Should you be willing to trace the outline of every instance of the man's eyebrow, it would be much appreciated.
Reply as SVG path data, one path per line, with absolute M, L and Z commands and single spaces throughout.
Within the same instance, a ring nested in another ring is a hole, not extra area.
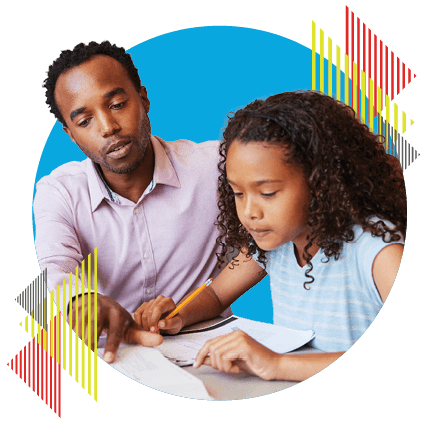
M 118 94 L 126 94 L 126 93 L 125 89 L 121 87 L 118 87 L 103 95 L 104 98 L 110 98 Z
M 110 98 L 118 94 L 126 94 L 126 90 L 121 87 L 118 87 L 103 95 L 103 98 Z M 82 113 L 86 108 L 84 107 L 82 107 L 75 110 L 74 110 L 70 113 L 70 117 L 71 121 L 78 115 Z
M 254 185 L 255 183 L 255 186 L 260 186 L 264 184 L 274 183 L 283 182 L 282 180 L 273 180 L 265 179 L 267 180 L 262 180 L 253 182 Z M 230 185 L 237 185 L 232 181 L 228 179 L 227 180 Z
M 80 107 L 82 108 L 77 108 L 79 109 L 73 110 L 70 114 L 70 118 L 72 122 L 74 118 L 85 110 L 85 107 Z

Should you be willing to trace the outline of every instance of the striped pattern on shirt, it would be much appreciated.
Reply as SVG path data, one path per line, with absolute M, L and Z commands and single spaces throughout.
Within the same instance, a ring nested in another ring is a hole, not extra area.
M 385 243 L 381 237 L 372 237 L 371 232 L 364 232 L 360 226 L 354 226 L 355 240 L 345 244 L 339 260 L 330 259 L 327 263 L 327 258 L 320 249 L 312 260 L 313 268 L 311 274 L 315 279 L 308 291 L 302 286 L 308 279 L 304 276 L 308 266 L 300 267 L 295 257 L 294 244 L 290 242 L 266 254 L 267 258 L 267 271 L 269 275 L 274 314 L 273 319 L 274 324 L 300 330 L 314 330 L 315 337 L 310 344 L 321 350 L 331 352 L 348 350 L 363 334 L 378 314 L 383 304 L 372 277 L 372 265 L 377 254 L 390 243 Z M 393 243 L 405 243 L 401 241 Z

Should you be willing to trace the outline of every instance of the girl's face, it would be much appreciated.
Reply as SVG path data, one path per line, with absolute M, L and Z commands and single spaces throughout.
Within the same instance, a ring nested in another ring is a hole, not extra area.
M 311 196 L 304 173 L 300 167 L 286 163 L 283 159 L 282 149 L 278 146 L 257 142 L 242 143 L 238 141 L 233 141 L 229 148 L 226 161 L 226 169 L 228 181 L 235 195 L 235 201 L 239 220 L 252 236 L 260 249 L 269 251 L 291 241 L 299 248 L 303 248 L 307 243 L 306 235 L 310 229 L 307 225 L 308 217 L 308 208 Z

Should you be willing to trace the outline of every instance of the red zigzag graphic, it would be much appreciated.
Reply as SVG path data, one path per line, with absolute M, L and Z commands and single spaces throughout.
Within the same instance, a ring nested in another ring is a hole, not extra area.
M 367 81 L 372 78 L 374 82 L 374 95 L 373 99 L 377 101 L 377 87 L 381 87 L 381 105 L 384 106 L 386 101 L 386 95 L 390 95 L 390 101 L 394 99 L 395 93 L 394 89 L 396 83 L 396 94 L 398 95 L 406 86 L 406 67 L 404 62 L 401 62 L 399 57 L 396 58 L 396 67 L 395 62 L 394 52 L 391 51 L 389 63 L 389 53 L 388 46 L 384 46 L 382 41 L 378 39 L 376 35 L 371 33 L 371 29 L 368 28 L 368 33 L 365 23 L 362 23 L 362 44 L 361 41 L 361 22 L 359 17 L 356 17 L 356 27 L 354 12 L 349 10 L 348 6 L 346 6 L 345 22 L 346 48 L 345 52 L 349 56 L 351 65 L 350 76 L 353 76 L 353 62 L 355 62 L 355 33 L 356 37 L 357 91 L 360 92 L 361 79 L 361 70 L 363 70 Z M 411 83 L 411 77 L 412 73 L 410 68 L 407 69 L 407 84 Z M 360 97 L 357 97 L 357 102 L 356 111 L 360 117 Z M 375 101 L 373 112 L 375 118 L 378 114 Z M 371 71 L 372 65 L 373 61 L 373 76 Z M 369 87 L 368 89 L 368 98 L 370 98 Z M 361 61 L 361 52 L 362 54 L 362 64 Z M 379 75 L 377 71 L 379 67 Z
M 50 353 L 50 343 L 48 340 L 47 328 L 41 328 L 39 332 L 35 336 L 7 365 L 34 391 L 60 418 L 61 416 L 61 366 L 60 362 L 61 358 L 61 346 L 58 345 L 59 353 L 58 363 L 56 354 L 57 342 L 57 329 L 59 338 L 61 333 L 60 322 L 60 317 L 54 316 L 54 332 L 53 336 L 54 340 L 54 350 L 52 357 Z M 43 347 L 45 343 L 48 350 Z M 40 335 L 41 341 L 37 340 Z M 46 340 L 44 344 L 44 336 Z

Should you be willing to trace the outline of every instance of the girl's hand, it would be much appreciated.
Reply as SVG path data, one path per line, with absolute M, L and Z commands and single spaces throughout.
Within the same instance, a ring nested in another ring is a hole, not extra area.
M 175 303 L 171 298 L 160 295 L 157 298 L 142 304 L 134 313 L 134 322 L 143 329 L 151 332 L 158 333 L 162 331 L 170 335 L 178 333 L 182 327 L 182 321 L 181 316 L 177 315 L 170 319 L 164 319 L 168 314 L 176 308 Z
M 196 368 L 203 364 L 208 365 L 223 372 L 230 373 L 238 373 L 245 371 L 266 380 L 271 380 L 276 379 L 281 355 L 270 350 L 256 341 L 240 329 L 226 335 L 207 341 L 198 353 L 194 366 Z

